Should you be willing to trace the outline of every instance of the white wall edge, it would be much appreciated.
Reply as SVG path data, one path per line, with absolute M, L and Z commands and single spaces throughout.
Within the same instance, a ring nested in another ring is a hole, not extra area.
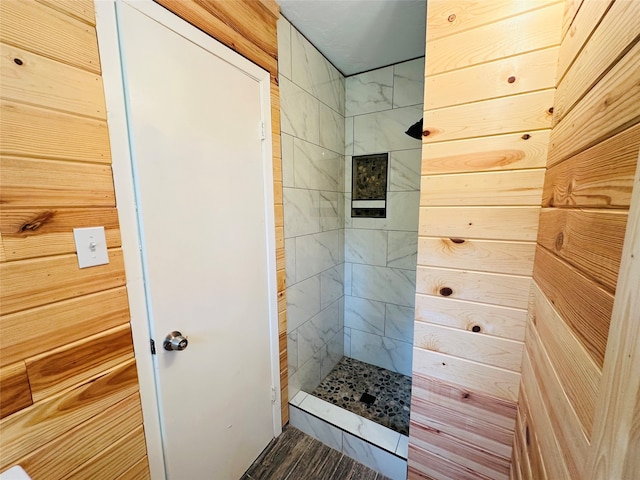
M 153 360 L 150 350 L 150 334 L 147 314 L 142 265 L 140 256 L 134 187 L 132 174 L 127 123 L 120 57 L 115 5 L 115 0 L 97 0 L 95 4 L 96 14 L 96 25 L 106 104 L 116 201 L 120 226 L 126 274 L 132 333 L 138 376 L 143 417 L 143 421 L 151 478 L 158 479 L 166 478 Z

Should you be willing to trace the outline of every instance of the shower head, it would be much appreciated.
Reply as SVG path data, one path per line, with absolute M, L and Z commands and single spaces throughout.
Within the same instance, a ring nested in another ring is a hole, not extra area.
M 422 135 L 423 125 L 423 119 L 420 119 L 420 120 L 411 126 L 409 128 L 405 133 L 409 136 L 416 139 L 421 139 Z

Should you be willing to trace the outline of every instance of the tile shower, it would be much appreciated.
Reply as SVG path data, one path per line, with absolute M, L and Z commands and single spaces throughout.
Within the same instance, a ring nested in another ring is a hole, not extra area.
M 403 478 L 406 470 L 406 430 L 387 428 L 379 418 L 374 423 L 337 407 L 338 401 L 310 395 L 336 366 L 333 376 L 340 379 L 354 368 L 362 368 L 357 375 L 368 375 L 375 371 L 389 379 L 400 373 L 396 385 L 411 383 L 401 375 L 411 375 L 421 142 L 403 133 L 422 116 L 424 58 L 414 60 L 345 78 L 286 19 L 280 18 L 278 27 L 279 83 L 280 87 L 287 288 L 289 392 L 292 424 L 316 436 L 331 446 L 393 478 Z M 351 218 L 351 171 L 352 155 L 388 153 L 387 205 L 386 218 Z M 359 387 L 373 391 L 381 398 L 391 396 L 387 407 L 377 404 L 368 409 L 382 416 L 392 414 L 409 409 L 392 389 L 387 392 L 358 383 Z M 382 445 L 378 450 L 371 445 L 372 438 Z M 325 424 L 317 418 L 332 418 L 336 419 Z

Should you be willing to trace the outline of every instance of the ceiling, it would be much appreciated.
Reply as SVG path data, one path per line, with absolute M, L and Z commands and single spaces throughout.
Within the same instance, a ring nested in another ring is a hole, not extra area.
M 359 73 L 423 56 L 425 50 L 426 0 L 278 0 L 283 15 L 337 68 L 346 76 Z

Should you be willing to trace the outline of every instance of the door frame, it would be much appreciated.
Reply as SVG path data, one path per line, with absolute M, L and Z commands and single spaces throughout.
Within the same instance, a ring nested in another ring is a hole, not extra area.
M 266 223 L 269 302 L 269 332 L 271 379 L 276 399 L 272 402 L 272 420 L 274 437 L 282 432 L 281 423 L 276 258 L 275 254 L 276 246 L 271 135 L 265 133 L 271 132 L 270 77 L 269 73 L 157 4 L 150 0 L 95 0 L 96 25 L 106 104 L 116 202 L 118 210 L 128 292 L 132 333 L 138 376 L 147 450 L 152 479 L 166 478 L 158 393 L 156 386 L 156 364 L 150 352 L 151 329 L 147 312 L 143 265 L 140 253 L 141 242 L 137 216 L 135 180 L 127 115 L 124 78 L 120 54 L 116 4 L 126 3 L 162 24 L 176 33 L 239 69 L 259 82 L 265 136 L 262 141 L 263 175 L 265 186 L 264 208 Z

